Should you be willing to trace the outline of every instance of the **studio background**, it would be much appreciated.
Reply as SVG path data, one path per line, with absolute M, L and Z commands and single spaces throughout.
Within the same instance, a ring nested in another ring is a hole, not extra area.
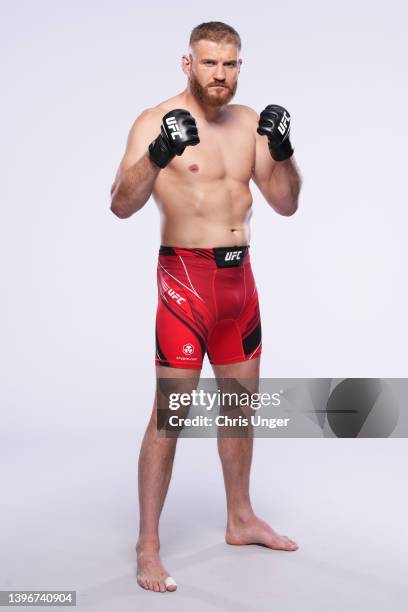
M 2 269 L 1 448 L 5 497 L 2 501 L 1 588 L 73 588 L 81 592 L 81 609 L 123 609 L 148 597 L 151 606 L 237 609 L 239 602 L 260 611 L 279 601 L 280 610 L 323 608 L 373 610 L 398 610 L 405 593 L 402 576 L 407 538 L 400 525 L 407 509 L 403 480 L 408 465 L 405 440 L 256 440 L 252 489 L 257 512 L 300 543 L 299 554 L 282 556 L 269 551 L 226 547 L 222 542 L 225 514 L 222 482 L 214 440 L 181 440 L 176 458 L 175 473 L 162 523 L 164 561 L 181 585 L 178 594 L 165 604 L 137 588 L 132 572 L 133 546 L 137 532 L 136 470 L 138 447 L 151 410 L 154 388 L 154 325 L 157 296 L 155 269 L 160 241 L 158 212 L 152 200 L 128 220 L 119 220 L 109 211 L 109 192 L 133 121 L 142 110 L 183 90 L 186 82 L 179 63 L 192 28 L 202 21 L 221 20 L 233 25 L 241 35 L 243 64 L 235 101 L 261 111 L 269 102 L 284 105 L 292 114 L 292 143 L 304 182 L 297 214 L 289 218 L 277 216 L 253 185 L 251 256 L 260 298 L 263 332 L 262 377 L 405 377 L 407 336 L 406 237 L 407 220 L 405 174 L 407 84 L 405 75 L 407 8 L 403 2 L 224 2 L 208 1 L 201 7 L 185 1 L 164 5 L 144 2 L 2 2 L 1 19 L 4 64 L 2 72 Z M 213 375 L 207 359 L 201 375 Z

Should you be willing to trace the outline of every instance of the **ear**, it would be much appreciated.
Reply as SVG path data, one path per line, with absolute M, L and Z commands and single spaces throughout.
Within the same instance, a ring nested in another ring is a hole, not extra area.
M 192 58 L 191 54 L 188 55 L 186 54 L 182 56 L 181 62 L 181 66 L 184 73 L 187 77 L 190 77 L 191 73 L 191 68 Z
M 238 73 L 240 72 L 241 66 L 243 61 L 242 58 L 239 58 L 238 63 Z

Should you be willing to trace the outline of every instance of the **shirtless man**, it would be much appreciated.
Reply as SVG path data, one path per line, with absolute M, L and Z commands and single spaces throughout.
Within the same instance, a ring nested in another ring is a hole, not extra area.
M 249 107 L 229 103 L 235 93 L 241 65 L 239 35 L 233 28 L 219 21 L 200 24 L 191 32 L 189 53 L 182 57 L 182 68 L 187 78 L 187 88 L 177 95 L 145 111 L 137 118 L 130 131 L 125 154 L 120 164 L 111 192 L 111 211 L 120 218 L 127 218 L 142 208 L 153 194 L 161 215 L 161 244 L 158 262 L 158 281 L 159 299 L 156 322 L 156 374 L 158 378 L 199 378 L 203 357 L 207 353 L 216 377 L 258 379 L 261 349 L 261 330 L 257 292 L 249 259 L 251 203 L 250 178 L 255 182 L 269 205 L 279 214 L 289 216 L 296 211 L 301 182 L 289 138 L 290 117 L 283 107 L 271 104 L 259 115 Z M 141 587 L 159 592 L 175 591 L 176 583 L 163 566 L 159 556 L 159 519 L 170 481 L 177 438 L 158 437 L 155 402 L 142 445 L 139 461 L 140 532 L 136 548 L 138 561 L 137 579 Z M 249 437 L 218 437 L 218 448 L 223 470 L 227 502 L 226 543 L 239 545 L 258 543 L 274 549 L 293 551 L 299 546 L 286 536 L 279 535 L 253 512 L 249 494 L 249 479 L 253 439 Z

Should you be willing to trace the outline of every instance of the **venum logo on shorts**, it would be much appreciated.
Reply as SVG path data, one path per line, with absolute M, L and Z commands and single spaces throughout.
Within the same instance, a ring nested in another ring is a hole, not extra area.
M 225 255 L 225 259 L 223 260 L 227 261 L 240 260 L 242 252 L 242 250 L 238 251 L 233 251 L 227 252 Z
M 169 117 L 165 120 L 168 127 L 171 131 L 171 136 L 173 140 L 175 140 L 177 136 L 178 138 L 182 138 L 181 132 L 175 117 L 174 116 L 170 117 Z
M 190 343 L 187 343 L 183 345 L 182 350 L 185 355 L 192 355 L 194 352 L 194 345 Z
M 180 305 L 185 301 L 186 301 L 186 299 L 182 297 L 176 292 L 172 289 L 168 289 L 167 294 Z
M 284 135 L 290 123 L 290 117 L 285 111 L 280 123 L 278 127 L 278 131 L 283 135 Z

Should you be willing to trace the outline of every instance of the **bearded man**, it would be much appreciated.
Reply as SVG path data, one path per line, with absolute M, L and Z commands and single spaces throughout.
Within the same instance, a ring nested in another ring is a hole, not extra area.
M 182 68 L 187 78 L 186 90 L 141 113 L 130 130 L 126 150 L 111 190 L 111 211 L 121 219 L 128 218 L 143 207 L 152 194 L 161 214 L 161 242 L 157 261 L 158 294 L 155 367 L 157 379 L 188 380 L 197 383 L 206 353 L 217 379 L 258 379 L 262 346 L 260 313 L 257 290 L 250 261 L 251 178 L 267 202 L 278 214 L 290 216 L 297 210 L 301 179 L 293 158 L 293 149 L 289 138 L 291 114 L 280 105 L 270 104 L 259 114 L 247 105 L 229 104 L 236 91 L 242 62 L 240 37 L 232 27 L 220 22 L 208 22 L 195 27 L 191 33 L 189 51 L 182 59 Z M 160 561 L 159 520 L 171 477 L 177 437 L 159 437 L 157 429 L 157 403 L 156 399 L 140 451 L 139 468 L 140 530 L 137 546 L 137 579 L 140 586 L 157 592 L 174 591 L 177 584 Z M 253 439 L 248 437 L 218 436 L 218 446 L 226 489 L 227 511 L 226 543 L 235 545 L 260 544 L 274 549 L 293 551 L 299 548 L 294 541 L 277 533 L 254 513 L 249 494 L 249 481 Z

